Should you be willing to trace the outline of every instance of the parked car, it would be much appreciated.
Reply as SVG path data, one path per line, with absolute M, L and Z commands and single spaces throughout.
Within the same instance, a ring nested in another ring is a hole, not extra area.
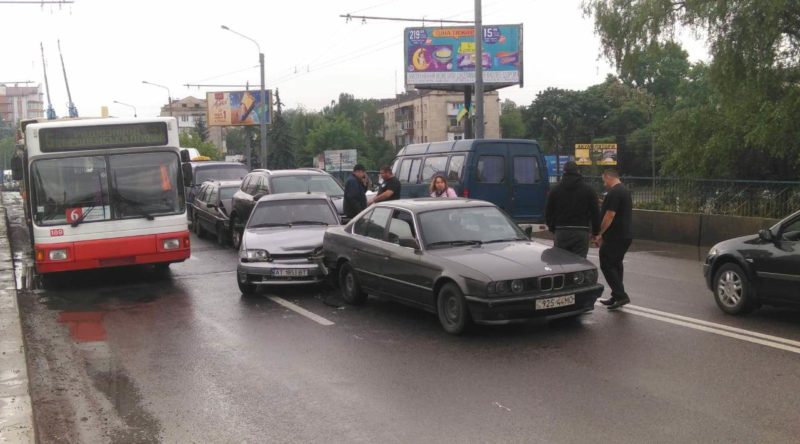
M 187 162 L 191 170 L 191 174 L 187 181 L 185 189 L 186 202 L 190 203 L 194 201 L 198 189 L 204 182 L 211 181 L 242 180 L 249 171 L 246 165 L 234 162 L 205 161 Z M 193 221 L 193 209 L 190 204 L 187 208 L 187 216 L 189 221 Z M 188 172 L 186 168 L 183 170 Z
M 745 236 L 724 241 L 711 248 L 708 254 L 703 267 L 704 276 L 717 304 L 722 311 L 735 315 L 748 313 L 762 305 L 800 305 L 800 210 L 784 219 L 769 229 L 762 230 L 756 235 Z
M 251 214 L 242 237 L 237 274 L 237 282 L 243 295 L 253 295 L 260 285 L 312 284 L 323 281 L 327 273 L 322 261 L 322 241 L 325 230 L 330 226 L 335 226 L 339 224 L 338 212 L 328 196 L 322 193 L 284 193 L 265 196 L 258 201 Z
M 199 237 L 203 237 L 207 232 L 216 236 L 218 243 L 222 246 L 226 245 L 230 238 L 229 216 L 232 203 L 232 197 L 241 184 L 240 180 L 234 181 L 211 181 L 203 183 L 196 194 L 195 198 L 191 205 L 193 212 L 192 226 L 193 230 Z
M 338 276 L 343 299 L 350 304 L 362 304 L 369 294 L 381 295 L 437 314 L 442 327 L 449 333 L 460 334 L 471 321 L 487 324 L 507 323 L 537 317 L 554 318 L 578 315 L 593 309 L 596 299 L 602 294 L 603 286 L 597 283 L 597 269 L 593 264 L 562 249 L 550 248 L 532 242 L 508 216 L 492 203 L 466 199 L 435 199 L 425 198 L 380 203 L 364 211 L 346 226 L 329 229 L 325 234 L 323 245 L 326 266 Z
M 547 165 L 538 143 L 533 140 L 495 139 L 480 139 L 414 144 L 408 145 L 399 151 L 392 165 L 392 170 L 402 184 L 401 198 L 427 197 L 430 183 L 433 177 L 438 174 L 444 175 L 450 186 L 454 188 L 459 196 L 492 202 L 507 213 L 518 223 L 543 223 L 546 198 L 549 188 Z
M 260 198 L 267 195 L 294 192 L 323 192 L 331 198 L 339 214 L 343 214 L 343 199 L 344 191 L 342 185 L 328 173 L 317 169 L 304 169 L 270 170 L 259 169 L 253 171 L 245 177 L 239 190 L 234 194 L 233 199 L 231 217 L 231 242 L 235 249 L 239 247 L 243 230 L 252 210 Z

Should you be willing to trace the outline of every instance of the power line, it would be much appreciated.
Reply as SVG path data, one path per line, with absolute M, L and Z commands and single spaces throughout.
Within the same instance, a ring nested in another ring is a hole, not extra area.
M 354 19 L 361 19 L 363 24 L 368 20 L 399 21 L 406 22 L 419 22 L 426 23 L 424 22 L 436 23 L 473 24 L 473 21 L 453 20 L 442 19 L 430 20 L 423 18 L 410 18 L 390 17 L 368 16 L 360 16 L 348 14 L 338 16 L 346 19 L 346 22 L 350 22 Z
M 15 4 L 34 5 L 57 4 L 71 4 L 76 3 L 72 0 L 53 0 L 49 1 L 33 0 L 0 0 L 0 4 Z

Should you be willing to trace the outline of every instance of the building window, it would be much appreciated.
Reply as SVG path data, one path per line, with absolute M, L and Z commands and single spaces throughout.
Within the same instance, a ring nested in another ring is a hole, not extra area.
M 181 117 L 181 121 L 184 122 L 188 122 L 189 120 L 189 116 L 187 115 L 182 115 Z
M 428 137 L 426 136 L 424 136 L 424 142 L 428 142 Z
M 423 128 L 427 128 L 427 120 L 424 120 L 423 123 Z
M 449 126 L 454 127 L 459 126 L 459 123 L 457 117 L 451 117 L 449 120 Z

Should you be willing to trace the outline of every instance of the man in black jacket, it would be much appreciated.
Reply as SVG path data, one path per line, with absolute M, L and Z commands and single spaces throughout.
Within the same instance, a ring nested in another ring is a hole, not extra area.
M 549 231 L 555 233 L 555 246 L 572 252 L 585 258 L 588 254 L 590 239 L 599 233 L 600 224 L 597 192 L 584 182 L 575 162 L 571 161 L 565 164 L 563 176 L 559 184 L 554 187 L 548 196 L 545 213 L 546 221 Z
M 346 217 L 350 219 L 356 216 L 367 207 L 366 190 L 364 183 L 365 170 L 364 166 L 360 164 L 356 164 L 353 169 L 352 175 L 347 179 L 345 186 L 343 208 Z

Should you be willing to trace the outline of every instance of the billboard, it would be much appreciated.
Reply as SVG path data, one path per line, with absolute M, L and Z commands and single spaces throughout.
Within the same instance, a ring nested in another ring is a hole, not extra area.
M 617 165 L 617 144 L 601 143 L 593 144 L 575 144 L 575 157 L 577 165 L 599 165 L 612 166 Z
M 558 162 L 560 166 L 558 168 L 556 167 L 557 157 L 556 155 L 546 155 L 545 160 L 547 164 L 548 174 L 551 178 L 557 176 L 557 173 L 563 173 L 564 169 L 564 165 L 569 161 L 573 161 L 576 159 L 572 156 L 564 155 L 558 156 Z
M 404 38 L 405 77 L 406 85 L 418 88 L 439 89 L 456 89 L 474 83 L 476 60 L 474 27 L 440 27 L 406 28 Z M 481 61 L 483 68 L 483 78 L 487 90 L 518 84 L 522 87 L 523 79 L 522 24 L 483 26 L 483 43 Z
M 357 162 L 357 150 L 353 149 L 347 150 L 328 150 L 324 151 L 324 162 L 325 170 L 329 172 L 344 171 L 352 171 Z
M 207 120 L 208 126 L 259 126 L 262 118 L 267 124 L 271 123 L 272 107 L 272 94 L 270 90 L 265 90 L 268 98 L 267 107 L 262 106 L 261 91 L 249 91 L 207 92 Z

